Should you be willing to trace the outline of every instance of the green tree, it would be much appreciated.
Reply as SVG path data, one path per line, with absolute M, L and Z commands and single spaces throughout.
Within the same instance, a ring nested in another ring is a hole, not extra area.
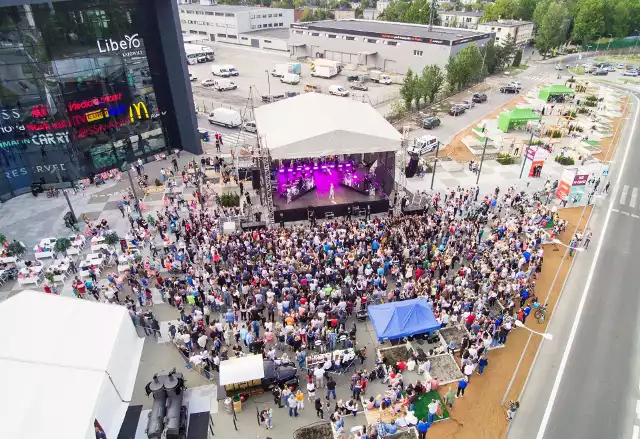
M 517 19 L 524 20 L 528 21 L 532 19 L 534 12 L 538 2 L 535 0 L 519 0 L 518 2 L 516 16 Z
M 514 67 L 519 67 L 522 61 L 522 58 L 523 52 L 521 49 L 517 51 L 514 57 L 512 65 Z
M 514 37 L 510 35 L 505 39 L 497 46 L 497 50 L 496 57 L 498 62 L 498 66 L 500 70 L 504 69 L 507 66 L 511 65 L 513 57 L 517 50 L 517 48 Z
M 492 4 L 490 3 L 485 6 L 484 13 L 482 19 L 484 21 L 495 21 L 499 19 L 514 19 L 518 17 L 519 2 L 516 0 L 496 0 L 496 2 Z
M 535 38 L 535 47 L 539 50 L 540 54 L 544 57 L 554 48 L 558 47 L 565 42 L 567 31 L 566 26 L 568 14 L 567 7 L 563 4 L 553 2 L 547 5 L 546 13 L 542 16 L 541 21 L 538 25 Z M 538 12 L 538 7 L 535 11 Z
M 573 39 L 583 42 L 594 41 L 596 36 L 601 36 L 605 33 L 608 14 L 608 7 L 605 0 L 578 0 L 578 10 L 574 20 L 573 35 Z
M 481 73 L 484 75 L 490 75 L 496 73 L 499 69 L 499 65 L 497 57 L 498 48 L 495 44 L 495 40 L 491 40 L 483 46 L 480 50 L 481 54 L 483 58 L 484 72 Z
M 464 88 L 481 77 L 482 57 L 476 45 L 472 46 L 468 46 L 463 49 L 454 56 L 449 58 L 449 61 L 446 66 L 446 77 L 449 88 L 453 93 Z
M 378 20 L 390 21 L 397 22 L 401 22 L 407 10 L 410 6 L 408 2 L 399 0 L 391 3 L 385 8 L 383 12 L 378 18 Z
M 430 19 L 431 9 L 429 0 L 416 0 L 410 3 L 405 1 L 399 0 L 391 3 L 377 19 L 380 20 L 409 23 L 428 24 Z M 437 13 L 434 16 L 434 20 L 433 24 L 439 24 L 439 19 Z
M 410 109 L 415 98 L 419 98 L 418 89 L 419 84 L 416 76 L 410 68 L 409 68 L 406 74 L 402 85 L 400 89 L 400 93 L 407 109 Z
M 433 104 L 444 83 L 445 79 L 443 72 L 437 64 L 425 66 L 419 79 L 420 85 L 420 94 L 428 104 Z
M 616 0 L 612 2 L 611 11 L 612 18 L 611 21 L 611 25 L 607 32 L 619 37 L 624 37 L 635 34 L 635 30 L 640 22 L 640 0 Z

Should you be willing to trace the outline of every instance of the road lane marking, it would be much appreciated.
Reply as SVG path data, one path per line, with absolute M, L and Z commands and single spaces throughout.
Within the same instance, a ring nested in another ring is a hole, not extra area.
M 636 414 L 639 420 L 640 418 L 640 400 L 638 400 L 636 406 Z
M 629 213 L 627 212 L 621 211 L 620 213 L 624 215 L 629 216 Z
M 620 212 L 620 210 L 618 209 L 612 209 L 613 212 Z
M 631 214 L 631 217 L 636 218 L 640 218 L 640 216 L 639 216 L 635 214 Z
M 621 205 L 625 205 L 626 201 L 626 199 L 629 187 L 628 185 L 624 185 L 621 195 L 620 199 L 620 203 Z
M 632 191 L 632 193 L 630 201 L 630 207 L 635 208 L 638 194 L 638 188 L 636 187 L 634 187 Z
M 611 199 L 599 240 L 582 295 L 575 316 L 568 339 L 557 374 L 554 381 L 549 399 L 537 434 L 536 439 L 543 439 L 553 408 L 559 389 L 562 378 L 565 371 L 570 352 L 576 336 L 580 320 L 584 309 L 599 256 L 602 250 L 604 239 L 610 220 L 613 207 L 613 202 L 616 198 L 617 193 L 625 168 L 632 141 L 634 139 L 637 123 L 634 123 L 629 136 L 620 170 L 614 188 L 614 195 Z M 635 99 L 637 105 L 634 117 L 634 122 L 637 122 L 640 110 L 640 101 L 633 93 L 628 94 Z M 633 439 L 639 439 L 640 428 L 636 429 L 634 425 L 634 435 Z

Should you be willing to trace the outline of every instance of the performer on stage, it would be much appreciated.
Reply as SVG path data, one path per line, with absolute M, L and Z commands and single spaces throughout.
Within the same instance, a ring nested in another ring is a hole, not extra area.
M 330 185 L 329 200 L 334 201 L 334 186 L 332 182 Z

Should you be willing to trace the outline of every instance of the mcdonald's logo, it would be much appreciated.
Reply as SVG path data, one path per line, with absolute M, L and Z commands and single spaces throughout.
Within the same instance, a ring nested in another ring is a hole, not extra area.
M 135 121 L 134 114 L 134 108 L 138 120 L 148 119 L 149 118 L 149 114 L 146 106 L 144 102 L 140 101 L 140 102 L 132 104 L 131 105 L 129 109 L 129 114 L 130 120 L 132 123 Z M 142 116 L 141 111 L 141 107 L 144 111 L 144 119 Z

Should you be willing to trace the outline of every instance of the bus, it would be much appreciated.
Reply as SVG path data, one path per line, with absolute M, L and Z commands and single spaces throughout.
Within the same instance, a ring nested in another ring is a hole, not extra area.
M 215 58 L 213 49 L 205 46 L 190 44 L 184 44 L 185 51 L 187 58 L 189 64 L 203 63 L 205 62 L 214 61 Z

